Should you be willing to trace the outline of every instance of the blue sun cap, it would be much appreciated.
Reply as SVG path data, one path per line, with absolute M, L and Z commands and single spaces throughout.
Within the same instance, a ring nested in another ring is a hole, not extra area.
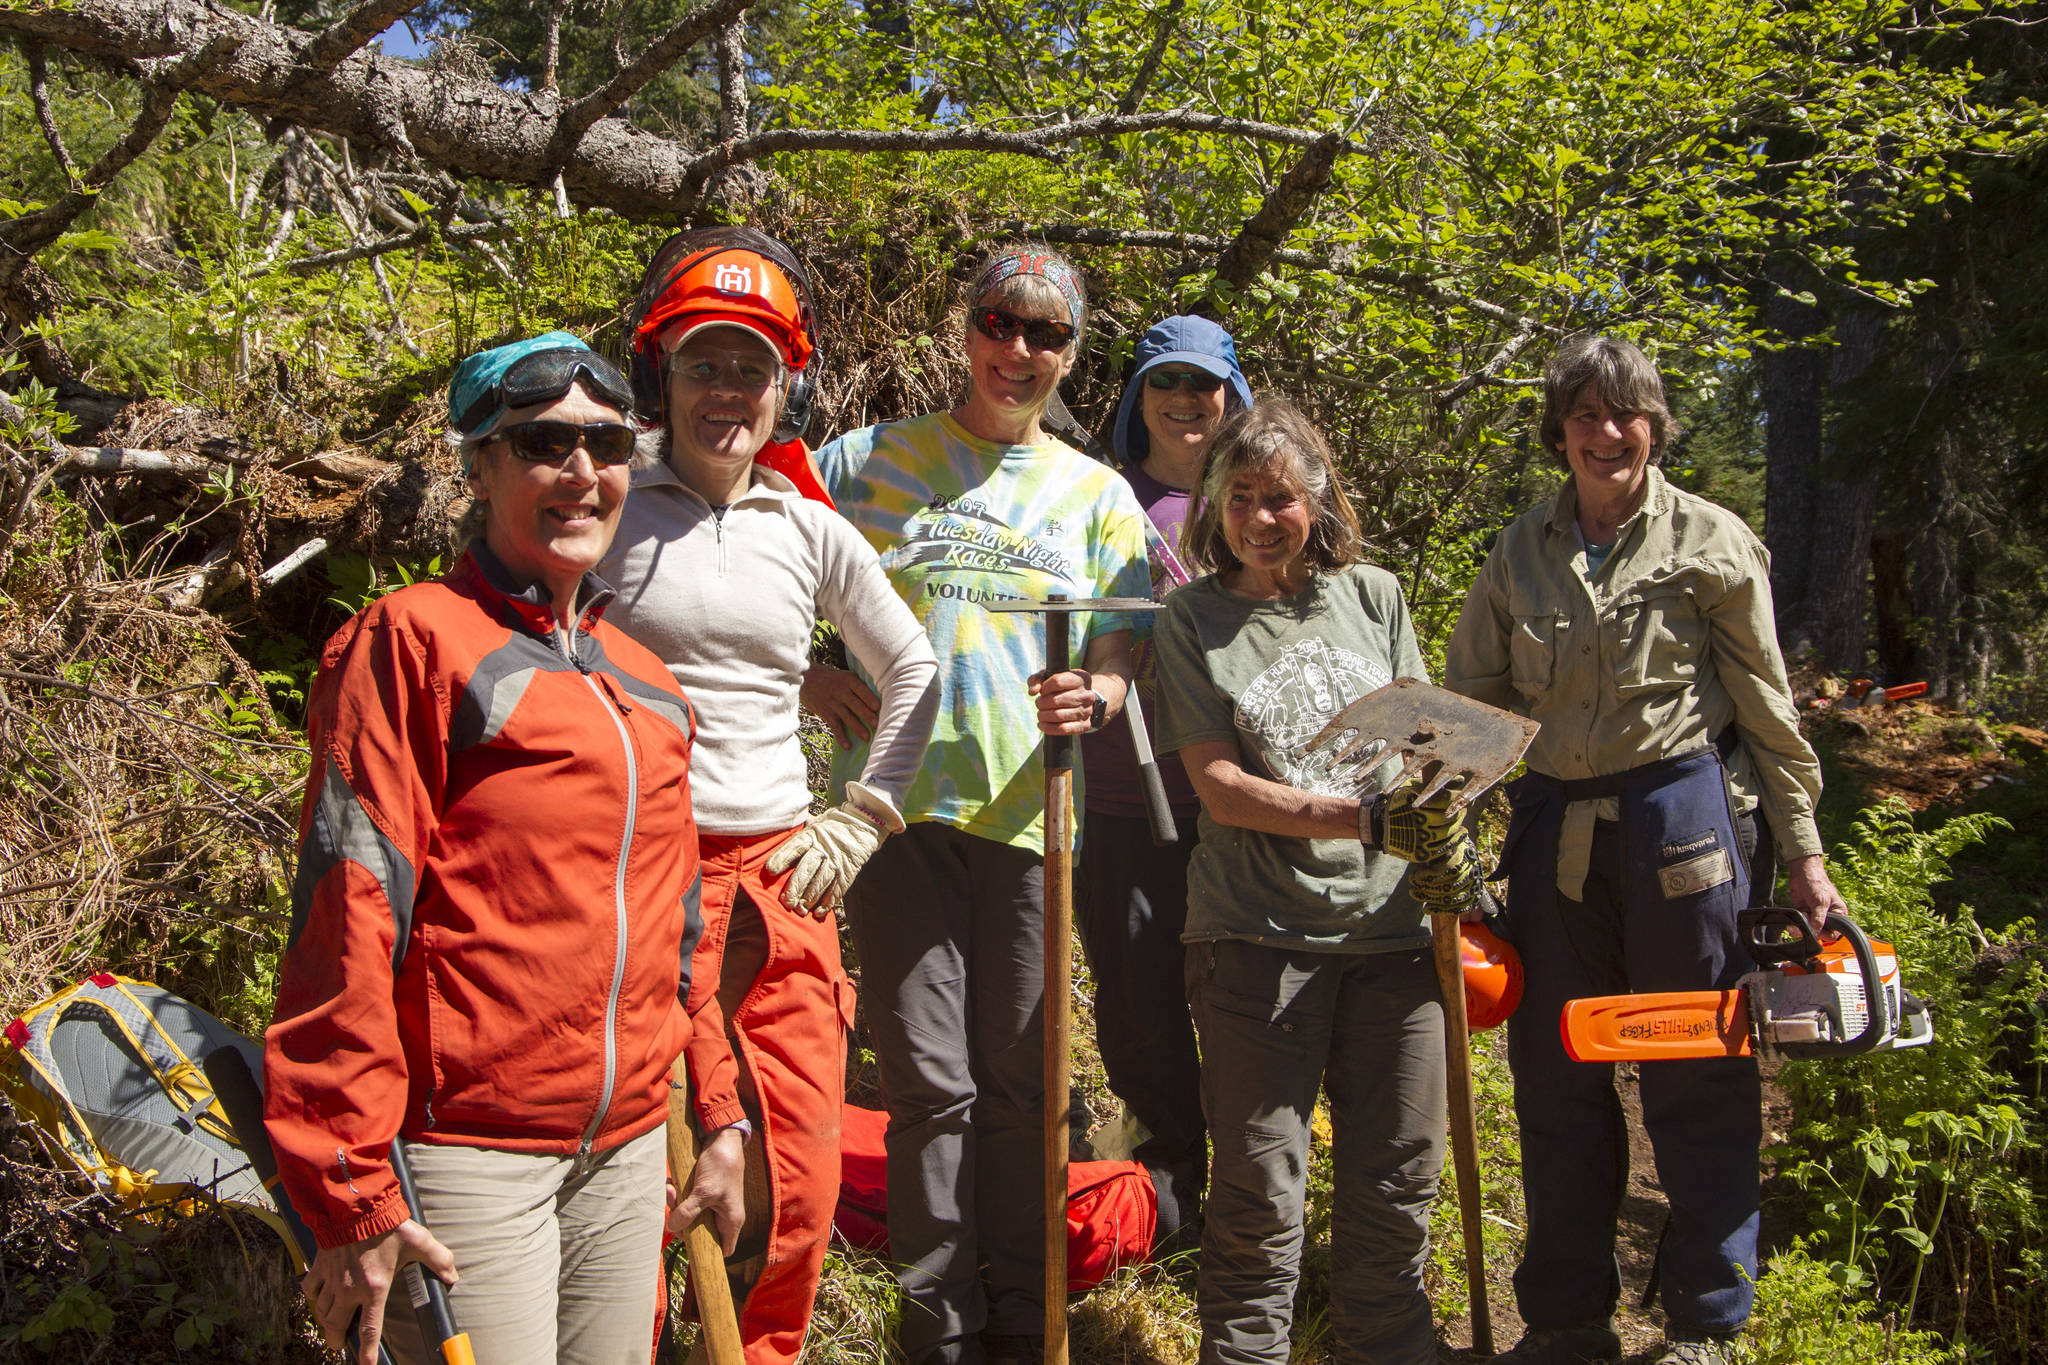
M 450 382 L 448 401 L 450 426 L 461 436 L 472 436 L 492 425 L 504 411 L 561 398 L 579 378 L 594 395 L 613 403 L 629 416 L 632 411 L 631 387 L 619 370 L 572 333 L 560 330 L 479 352 L 460 361 Z
M 1112 429 L 1112 444 L 1118 458 L 1126 463 L 1139 463 L 1150 454 L 1150 435 L 1143 422 L 1140 398 L 1147 372 L 1164 364 L 1181 363 L 1226 381 L 1226 407 L 1231 410 L 1253 407 L 1253 393 L 1239 364 L 1233 336 L 1217 323 L 1199 316 L 1176 315 L 1152 324 L 1138 343 L 1134 357 L 1136 367 L 1124 391 Z

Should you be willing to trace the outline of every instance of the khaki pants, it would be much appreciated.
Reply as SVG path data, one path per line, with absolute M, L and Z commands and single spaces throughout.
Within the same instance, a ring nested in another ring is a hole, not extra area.
M 461 1277 L 449 1295 L 457 1327 L 470 1334 L 477 1360 L 508 1365 L 645 1365 L 653 1344 L 666 1168 L 664 1129 L 660 1128 L 591 1159 L 412 1143 L 406 1147 L 427 1228 L 451 1250 Z M 400 1279 L 386 1304 L 385 1339 L 399 1365 L 433 1365 Z

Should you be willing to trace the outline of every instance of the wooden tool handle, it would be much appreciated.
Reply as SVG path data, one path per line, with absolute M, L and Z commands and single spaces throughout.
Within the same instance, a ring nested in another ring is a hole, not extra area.
M 690 1225 L 684 1235 L 691 1284 L 694 1288 L 705 1345 L 712 1365 L 742 1365 L 743 1349 L 723 1253 L 718 1237 L 707 1214 Z M 697 1147 L 684 1062 L 677 1060 L 670 1090 L 666 1135 L 670 1171 L 680 1197 L 687 1194 L 697 1161 Z
M 1158 846 L 1168 846 L 1177 843 L 1177 828 L 1145 725 L 1136 682 L 1133 678 L 1126 693 L 1124 712 L 1130 726 L 1134 750 L 1137 758 L 1153 842 Z
M 1435 962 L 1440 982 L 1445 1029 L 1450 1132 L 1461 1217 L 1474 1350 L 1491 1357 L 1494 1347 L 1486 1285 L 1473 1075 L 1463 976 L 1462 943 L 1456 914 L 1431 914 Z
M 1072 908 L 1071 821 L 1072 774 L 1069 770 L 1048 768 L 1046 783 L 1044 973 L 1044 1085 L 1045 1339 L 1043 1355 L 1044 1365 L 1066 1365 L 1068 1354 L 1067 1289 L 1067 1207 L 1069 1134 Z

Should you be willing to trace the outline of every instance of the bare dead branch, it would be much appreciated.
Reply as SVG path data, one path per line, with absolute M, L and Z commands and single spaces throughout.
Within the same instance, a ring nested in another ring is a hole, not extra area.
M 434 224 L 422 223 L 412 231 L 301 258 L 285 263 L 284 268 L 295 274 L 310 275 L 329 268 L 427 244 L 434 236 Z M 508 224 L 486 223 L 482 224 L 456 224 L 443 229 L 443 235 L 449 240 L 465 244 L 510 235 L 514 229 Z
M 304 48 L 301 60 L 309 70 L 322 75 L 329 73 L 416 8 L 422 0 L 366 0 L 362 4 L 320 33 Z
M 59 166 L 64 172 L 68 182 L 75 184 L 78 177 L 77 167 L 62 138 L 56 123 L 48 92 L 46 52 L 41 43 L 26 44 L 30 78 L 30 92 L 38 122 Z
M 1178 27 L 1185 0 L 1170 0 L 1160 14 L 1151 44 L 1118 107 L 1120 114 L 1133 115 L 1143 103 L 1144 95 L 1155 77 L 1173 33 Z
M 171 473 L 203 477 L 223 476 L 231 470 L 228 463 L 186 453 L 116 447 L 76 447 L 62 446 L 56 472 L 102 477 L 136 473 Z
M 553 0 L 547 16 L 542 65 L 543 70 L 540 88 L 545 92 L 555 92 L 558 88 L 557 75 L 560 51 L 560 39 L 561 29 L 570 4 L 570 0 Z
M 745 136 L 748 129 L 749 101 L 746 79 L 746 60 L 743 43 L 744 33 L 744 18 L 735 17 L 720 30 L 715 46 L 720 94 L 720 140 L 732 140 Z
M 1248 285 L 1268 266 L 1281 244 L 1331 181 L 1344 138 L 1340 133 L 1329 132 L 1308 148 L 1268 195 L 1257 212 L 1218 257 L 1215 272 L 1215 283 L 1238 290 Z M 1214 297 L 1204 303 L 1214 308 Z
M 1200 131 L 1308 147 L 1332 135 L 1282 126 L 1182 111 L 1127 116 L 1110 114 L 1016 130 L 964 127 L 935 130 L 887 129 L 781 129 L 768 131 L 708 149 L 690 160 L 685 181 L 693 196 L 712 175 L 733 165 L 788 151 L 926 152 L 964 150 L 1021 155 L 1054 162 L 1063 159 L 1063 144 L 1131 133 L 1161 131 Z M 1342 153 L 1362 150 L 1356 144 L 1340 139 L 1337 147 Z
M 1497 380 L 1499 376 L 1541 333 L 1534 320 L 1525 318 L 1496 353 L 1477 369 L 1435 397 L 1434 401 L 1439 411 L 1447 409 L 1477 387 Z
M 741 15 L 757 0 L 707 0 L 688 13 L 644 53 L 610 81 L 563 110 L 549 149 L 556 165 L 578 147 L 587 132 L 681 59 L 698 43 Z

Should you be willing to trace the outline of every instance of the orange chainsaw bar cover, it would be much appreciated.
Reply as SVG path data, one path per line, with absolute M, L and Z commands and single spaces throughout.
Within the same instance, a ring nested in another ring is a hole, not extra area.
M 1614 1062 L 1751 1055 L 1753 1050 L 1746 1002 L 1741 990 L 1653 993 L 1568 1000 L 1560 1016 L 1560 1030 L 1567 1055 L 1582 1062 Z

